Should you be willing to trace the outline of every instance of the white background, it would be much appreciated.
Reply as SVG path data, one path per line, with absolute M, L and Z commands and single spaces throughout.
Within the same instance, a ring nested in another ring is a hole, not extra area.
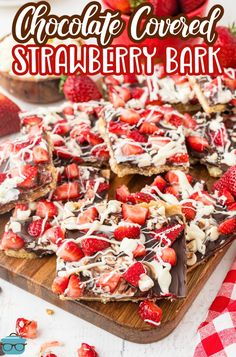
M 65 312 L 22 290 L 0 279 L 0 284 L 2 291 L 0 294 L 0 339 L 5 336 L 14 331 L 15 322 L 18 317 L 24 317 L 37 320 L 39 327 L 39 338 L 29 342 L 26 351 L 22 356 L 29 357 L 34 357 L 38 356 L 40 346 L 44 341 L 58 340 L 62 342 L 64 346 L 55 350 L 58 354 L 58 357 L 75 357 L 77 348 L 80 346 L 81 342 L 86 342 L 96 347 L 100 357 L 152 357 L 156 356 L 161 357 L 191 357 L 193 354 L 197 327 L 202 322 L 206 315 L 208 308 L 220 287 L 225 275 L 235 258 L 235 251 L 236 243 L 234 243 L 201 292 L 180 324 L 172 334 L 163 340 L 159 342 L 147 345 L 134 344 L 123 340 L 112 335 L 70 314 Z M 80 13 L 80 9 L 89 1 L 83 0 L 55 0 L 51 2 L 55 14 L 67 14 Z M 0 6 L 0 37 L 10 32 L 13 18 L 17 8 L 8 6 L 4 8 Z M 222 4 L 225 8 L 225 15 L 221 23 L 228 24 L 236 20 L 235 11 L 235 1 L 231 0 L 215 1 L 211 0 L 210 5 L 218 3 Z M 55 314 L 51 316 L 47 315 L 46 310 L 48 308 L 54 309 Z M 27 105 L 18 101 L 22 108 L 27 108 Z M 3 3 L 11 4 L 15 0 L 8 0 Z

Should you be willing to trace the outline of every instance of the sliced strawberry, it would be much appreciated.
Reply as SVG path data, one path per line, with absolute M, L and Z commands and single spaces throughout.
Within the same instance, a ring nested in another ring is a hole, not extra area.
M 224 128 L 221 128 L 217 131 L 210 131 L 210 133 L 212 140 L 213 143 L 218 146 L 224 146 L 225 142 L 225 132 Z
M 188 198 L 195 200 L 195 201 L 199 201 L 206 205 L 212 205 L 214 204 L 214 200 L 212 198 L 208 193 L 207 191 L 198 191 L 194 193 Z
M 123 185 L 119 187 L 116 190 L 116 200 L 121 201 L 119 202 L 127 203 L 129 201 L 130 193 L 130 192 L 127 186 Z
M 114 231 L 114 238 L 119 241 L 121 241 L 125 238 L 135 239 L 140 237 L 140 229 L 138 225 L 128 224 L 123 224 L 121 223 Z
M 35 146 L 33 149 L 33 159 L 36 164 L 45 163 L 47 163 L 49 160 L 49 155 L 48 151 L 43 148 L 39 146 Z
M 178 153 L 180 154 L 175 154 L 175 155 L 169 158 L 168 159 L 169 162 L 174 163 L 188 163 L 189 161 L 189 157 L 187 153 Z
M 29 339 L 33 339 L 37 337 L 37 332 L 38 334 L 37 327 L 38 329 L 37 323 L 36 321 L 26 320 L 28 319 L 22 318 L 18 318 L 16 322 L 16 331 L 17 335 L 21 336 L 21 337 Z
M 221 223 L 220 224 L 218 228 L 218 231 L 222 234 L 227 235 L 232 234 L 236 232 L 236 218 L 234 217 L 232 218 L 227 219 Z
M 113 133 L 119 136 L 122 135 L 127 135 L 129 131 L 127 128 L 127 125 L 125 124 L 114 122 L 111 121 L 109 124 L 109 132 L 112 133 Z
M 7 174 L 5 173 L 0 173 L 0 184 L 4 182 L 7 177 Z
M 108 75 L 110 76 L 106 76 L 104 79 L 104 83 L 105 81 L 106 85 L 114 85 L 112 86 L 120 85 L 120 81 L 112 75 Z
M 213 187 L 214 187 L 214 189 L 219 191 L 223 189 L 223 188 L 227 188 L 234 197 L 236 198 L 236 166 L 232 166 L 234 167 L 229 168 L 227 172 L 221 177 L 221 179 L 216 182 Z
M 66 296 L 73 299 L 76 299 L 82 296 L 83 294 L 84 289 L 84 285 L 81 281 L 77 275 L 71 275 L 70 279 L 69 280 L 68 286 L 66 290 Z
M 161 253 L 161 257 L 162 261 L 163 261 L 172 265 L 172 266 L 176 265 L 177 261 L 177 257 L 176 253 L 174 249 L 169 247 L 167 247 L 163 249 Z
M 28 225 L 27 230 L 29 235 L 37 238 L 43 235 L 51 226 L 49 222 L 45 221 L 45 219 L 39 219 L 34 221 L 33 221 Z
M 144 245 L 140 243 L 139 243 L 135 250 L 134 249 L 133 254 L 134 258 L 140 257 L 144 257 L 147 253 L 147 252 Z
M 95 238 L 87 238 L 82 240 L 82 247 L 83 251 L 86 256 L 91 256 L 96 253 L 100 251 L 102 251 L 110 247 L 110 243 L 104 240 Z M 106 238 L 107 237 L 103 235 L 99 235 L 99 236 L 104 237 Z
M 59 135 L 53 134 L 51 136 L 52 141 L 54 146 L 63 146 L 65 144 L 65 140 Z
M 199 152 L 204 152 L 208 147 L 209 149 L 209 144 L 207 140 L 205 138 L 196 136 L 190 136 L 186 138 L 187 142 L 187 143 L 192 150 Z
M 160 176 L 157 176 L 154 181 L 153 180 L 152 186 L 156 186 L 161 192 L 163 192 L 167 185 L 166 181 Z
M 69 106 L 68 106 L 63 109 L 63 113 L 64 115 L 68 115 L 73 116 L 74 115 L 74 111 L 73 107 Z
M 195 129 L 197 125 L 197 122 L 196 121 L 190 114 L 186 113 L 184 115 L 183 121 L 183 125 L 187 128 L 191 129 Z
M 149 135 L 154 133 L 159 130 L 158 129 L 157 126 L 153 123 L 147 122 L 145 122 L 140 126 L 139 131 L 140 133 L 145 134 L 149 134 Z
M 190 221 L 194 219 L 196 215 L 196 209 L 193 204 L 192 202 L 187 202 L 183 203 L 181 207 L 183 215 L 184 215 L 187 221 Z
M 98 212 L 96 208 L 94 207 L 92 207 L 88 209 L 79 214 L 77 223 L 80 225 L 94 222 L 98 217 Z
M 140 116 L 135 110 L 131 109 L 122 109 L 120 119 L 123 122 L 127 123 L 131 125 L 134 125 L 138 123 L 140 119 Z
M 13 214 L 13 217 L 17 217 L 18 211 L 25 211 L 29 209 L 28 205 L 26 204 L 16 204 L 15 207 Z
M 38 169 L 36 166 L 26 165 L 21 168 L 21 171 L 22 175 L 26 178 L 21 182 L 16 185 L 21 188 L 32 188 L 36 186 L 37 182 Z M 17 168 L 18 174 L 19 176 L 19 171 Z
M 58 245 L 62 244 L 61 243 L 65 238 L 65 232 L 62 228 L 58 226 L 54 226 L 54 227 L 49 228 L 45 233 L 43 237 L 48 240 L 52 243 Z
M 97 190 L 97 194 L 98 192 L 99 194 L 105 191 L 108 191 L 110 187 L 110 186 L 109 184 L 104 182 L 105 183 L 100 183 Z
M 183 123 L 183 119 L 179 116 L 175 114 L 173 114 L 170 116 L 167 115 L 168 119 L 168 122 L 172 125 L 176 127 L 176 128 L 182 125 Z
M 42 201 L 37 202 L 37 206 L 36 215 L 42 218 L 48 217 L 46 218 L 52 218 L 57 215 L 58 211 L 57 207 L 55 206 L 53 202 L 45 200 L 40 200 Z
M 23 125 L 27 125 L 32 126 L 38 125 L 42 123 L 43 119 L 35 115 L 36 116 L 30 116 L 23 118 L 22 123 L 23 121 Z
M 154 198 L 150 195 L 146 193 L 140 192 L 136 192 L 131 195 L 130 200 L 131 202 L 136 204 L 144 202 L 148 203 L 152 201 L 153 199 Z
M 127 282 L 133 286 L 138 287 L 138 283 L 141 275 L 146 273 L 146 270 L 144 266 L 141 262 L 137 262 L 128 268 L 128 269 L 123 275 L 123 277 Z
M 221 203 L 222 204 L 226 204 L 228 206 L 235 202 L 235 200 L 233 196 L 229 191 L 228 189 L 224 188 L 223 189 L 219 191 L 219 199 Z
M 76 243 L 72 241 L 65 241 L 59 248 L 57 251 L 57 256 L 67 262 L 72 262 L 79 261 L 82 257 L 83 259 L 84 254 L 82 250 L 77 243 Z
M 136 130 L 133 130 L 128 133 L 128 137 L 131 139 L 132 139 L 136 142 L 143 142 L 143 143 L 148 141 L 148 138 L 140 133 L 139 131 L 135 129 Z
M 52 290 L 54 294 L 60 295 L 64 293 L 67 288 L 69 282 L 69 278 L 67 277 L 56 277 L 53 282 L 52 285 Z
M 106 292 L 113 293 L 116 289 L 120 280 L 121 276 L 120 273 L 115 272 L 117 271 L 113 271 L 108 273 L 103 273 L 96 283 L 97 286 L 102 288 Z
M 123 155 L 127 156 L 140 155 L 144 152 L 144 149 L 140 146 L 133 144 L 128 143 L 123 145 L 122 150 Z
M 235 91 L 236 89 L 236 79 L 233 79 L 225 76 L 224 79 L 224 81 L 225 85 L 233 91 Z
M 113 87 L 111 88 L 109 88 L 109 101 L 113 104 L 114 108 L 124 107 L 125 106 L 125 102 L 118 94 Z
M 131 87 L 131 92 L 132 98 L 136 99 L 140 99 L 144 93 L 144 89 L 139 87 L 133 87 L 132 89 Z
M 174 184 L 178 184 L 179 183 L 179 179 L 177 174 L 173 171 L 168 171 L 165 176 L 166 180 L 172 185 Z
M 69 183 L 64 183 L 56 188 L 54 191 L 53 195 L 52 200 L 59 201 L 65 201 L 78 198 L 80 197 L 79 183 L 77 182 L 67 182 Z
M 144 300 L 146 301 L 141 302 L 139 306 L 138 313 L 142 320 L 153 326 L 157 326 L 160 325 L 162 317 L 162 309 L 155 304 L 154 302 L 148 300 Z
M 61 121 L 61 122 L 54 125 L 53 133 L 58 135 L 65 136 L 70 130 L 71 129 L 70 126 L 67 121 Z
M 98 135 L 92 132 L 89 132 L 87 135 L 87 140 L 91 146 L 95 146 L 100 144 L 104 142 L 104 140 Z
M 75 179 L 79 177 L 80 176 L 80 172 L 78 166 L 74 163 L 71 164 L 65 167 L 65 173 L 68 179 Z
M 172 245 L 175 240 L 178 239 L 183 232 L 185 228 L 185 225 L 176 223 L 178 224 L 172 224 L 168 226 L 155 230 L 154 236 L 157 240 L 161 242 L 165 245 Z
M 121 99 L 125 102 L 129 101 L 131 98 L 131 94 L 129 89 L 124 87 L 118 86 L 116 86 L 114 87 L 116 92 Z
M 141 205 L 134 205 L 132 206 L 127 204 L 123 204 L 122 209 L 122 214 L 124 219 L 128 221 L 142 225 L 145 223 L 149 212 L 148 208 L 140 206 Z
M 166 194 L 170 194 L 174 196 L 179 199 L 180 199 L 180 197 L 179 186 L 177 185 L 171 185 L 173 186 L 169 186 L 165 189 L 164 193 Z
M 16 234 L 11 231 L 9 231 L 4 233 L 0 242 L 0 245 L 3 250 L 11 249 L 14 250 L 19 250 L 24 247 L 25 243 L 23 239 Z
M 101 160 L 109 160 L 110 156 L 109 151 L 106 145 L 101 145 L 94 147 L 91 151 L 91 155 L 96 157 L 100 159 Z
M 98 355 L 95 350 L 95 347 L 93 346 L 91 346 L 85 343 L 82 343 L 80 348 L 78 350 L 78 357 L 98 357 Z

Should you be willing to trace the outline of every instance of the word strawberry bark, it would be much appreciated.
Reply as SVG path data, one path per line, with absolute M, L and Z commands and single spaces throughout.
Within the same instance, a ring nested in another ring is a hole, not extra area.
M 110 151 L 110 166 L 114 173 L 121 177 L 130 174 L 142 174 L 148 176 L 161 172 L 165 172 L 177 167 L 183 170 L 187 170 L 189 166 L 189 158 L 185 144 L 184 125 L 190 126 L 192 118 L 187 114 L 183 115 L 168 105 L 166 106 L 150 106 L 142 110 L 127 109 L 123 108 L 115 109 L 112 107 L 106 107 L 102 113 L 102 117 L 99 124 L 101 132 L 105 133 L 104 136 Z
M 65 165 L 68 163 L 74 162 L 82 164 L 91 164 L 99 167 L 107 164 L 109 158 L 109 154 L 105 144 L 97 129 L 97 122 L 98 114 L 103 107 L 103 105 L 99 102 L 87 102 L 89 103 L 75 104 L 66 103 L 66 106 L 58 108 L 59 109 L 52 108 L 48 110 L 41 110 L 34 112 L 24 113 L 21 115 L 22 131 L 34 134 L 41 131 L 43 128 L 48 131 L 54 146 L 53 156 L 55 165 L 58 166 Z
M 47 194 L 51 188 L 55 186 L 56 180 L 56 173 L 52 161 L 50 144 L 47 135 L 43 133 L 33 137 L 28 135 L 18 137 L 17 139 L 10 140 L 1 144 L 0 147 L 0 214 L 7 212 L 14 208 L 16 204 L 33 201 Z
M 113 300 L 127 300 L 136 301 L 148 298 L 153 300 L 165 297 L 172 298 L 185 296 L 185 249 L 184 224 L 181 212 L 177 207 L 168 205 L 160 201 L 143 204 L 131 205 L 112 200 L 105 204 L 95 205 L 85 210 L 81 210 L 77 217 L 70 217 L 61 224 L 67 229 L 71 229 L 71 239 L 63 242 L 57 251 L 57 275 L 51 289 L 63 299 L 88 300 L 96 300 L 105 302 Z M 91 209 L 94 215 L 93 220 L 89 219 Z
M 206 113 L 222 112 L 229 108 L 235 107 L 236 95 L 236 70 L 232 68 L 226 68 L 223 75 L 215 77 L 207 76 L 202 76 L 190 77 L 190 81 L 192 84 L 197 97 L 202 107 Z
M 169 204 L 180 205 L 182 213 L 186 220 L 187 259 L 187 265 L 192 268 L 205 260 L 214 254 L 224 246 L 230 243 L 236 236 L 236 203 L 235 199 L 236 195 L 235 181 L 232 180 L 232 175 L 236 176 L 236 171 L 234 168 L 234 174 L 232 171 L 230 179 L 227 176 L 228 184 L 231 182 L 232 189 L 234 189 L 235 196 L 226 188 L 226 181 L 224 178 L 224 186 L 220 183 L 217 187 L 218 191 L 215 191 L 211 194 L 208 192 L 204 181 L 198 181 L 190 175 L 178 170 L 170 171 L 163 177 L 158 175 L 152 184 L 144 188 L 139 192 L 131 194 L 127 188 L 123 186 L 117 190 L 117 199 L 135 204 L 142 202 L 150 202 L 154 200 L 160 199 Z
M 12 216 L 6 226 L 0 243 L 0 247 L 8 255 L 23 258 L 29 258 L 42 257 L 49 254 L 53 254 L 57 249 L 59 244 L 68 237 L 67 231 L 61 227 L 61 221 L 69 217 L 73 217 L 80 208 L 95 203 L 106 201 L 109 187 L 109 171 L 96 169 L 91 167 L 79 167 L 74 163 L 67 166 L 66 168 L 62 167 L 57 169 L 58 173 L 57 186 L 47 197 L 38 201 L 27 204 L 17 204 Z M 87 217 L 89 219 L 89 213 Z
M 202 164 L 206 165 L 210 175 L 214 177 L 220 177 L 230 167 L 236 165 L 236 116 L 233 114 L 215 114 L 211 119 L 207 114 L 199 112 L 194 117 L 194 119 L 197 124 L 194 131 L 189 130 L 187 137 L 187 147 L 188 147 L 190 156 L 196 161 L 200 161 Z

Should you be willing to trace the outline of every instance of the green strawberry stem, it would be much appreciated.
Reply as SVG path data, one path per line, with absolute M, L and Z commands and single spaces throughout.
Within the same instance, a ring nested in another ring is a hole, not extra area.
M 130 0 L 130 6 L 132 10 L 133 10 L 139 6 L 139 5 L 144 3 L 146 1 L 144 0 Z
M 61 75 L 59 85 L 59 90 L 62 94 L 63 90 L 63 89 L 66 79 L 69 77 L 65 75 Z
M 229 29 L 232 34 L 232 35 L 236 36 L 236 25 L 234 21 L 230 26 L 229 24 Z

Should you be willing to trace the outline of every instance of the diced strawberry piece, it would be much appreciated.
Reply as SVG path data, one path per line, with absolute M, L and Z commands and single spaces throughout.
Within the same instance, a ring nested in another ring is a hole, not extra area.
M 108 191 L 110 186 L 109 184 L 104 182 L 105 183 L 100 183 L 97 190 L 97 194 L 98 192 L 99 194 L 105 191 Z
M 119 272 L 118 274 L 116 271 L 112 271 L 108 273 L 103 273 L 96 283 L 97 286 L 102 288 L 106 291 L 105 292 L 113 293 L 116 289 L 120 280 L 121 276 Z
M 236 218 L 234 217 L 232 218 L 226 219 L 225 221 L 221 222 L 218 228 L 218 231 L 222 234 L 227 235 L 232 234 L 236 232 Z
M 106 76 L 104 79 L 104 80 L 107 86 L 108 85 L 114 85 L 112 86 L 120 85 L 120 84 L 119 80 L 112 75 L 108 75 L 110 76 Z
M 133 87 L 135 88 L 131 88 L 131 92 L 132 98 L 136 99 L 140 99 L 144 93 L 144 89 L 139 87 Z
M 123 185 L 119 187 L 116 190 L 116 200 L 121 201 L 119 202 L 127 203 L 129 201 L 130 193 L 130 192 L 127 186 Z
M 144 245 L 142 244 L 138 244 L 138 245 L 134 251 L 133 250 L 133 254 L 134 258 L 143 257 L 147 254 L 147 252 Z
M 44 237 L 44 238 L 48 240 L 52 243 L 58 245 L 63 241 L 65 237 L 65 233 L 62 229 L 62 228 L 58 226 L 55 226 L 50 228 L 45 232 Z
M 118 94 L 113 87 L 109 89 L 109 101 L 113 104 L 114 108 L 124 107 L 125 106 L 125 102 Z
M 218 146 L 224 146 L 225 142 L 225 132 L 224 128 L 220 128 L 219 130 L 215 132 L 216 131 L 210 131 L 211 136 L 212 140 L 213 143 Z
M 174 163 L 188 163 L 189 161 L 189 157 L 187 153 L 178 153 L 180 154 L 176 154 L 168 159 L 169 162 Z
M 154 236 L 157 240 L 162 242 L 165 245 L 172 245 L 175 240 L 178 239 L 183 232 L 185 228 L 185 225 L 176 223 L 178 224 L 173 224 L 156 230 L 154 234 Z
M 45 200 L 40 200 L 42 201 L 37 202 L 37 206 L 36 215 L 42 218 L 48 217 L 46 218 L 52 218 L 57 215 L 58 211 L 57 207 L 55 206 L 53 202 Z
M 214 203 L 214 201 L 210 195 L 209 195 L 207 191 L 202 191 L 200 192 L 196 192 L 192 194 L 189 198 L 195 200 L 195 201 L 199 201 L 206 205 L 213 205 Z
M 37 327 L 38 329 L 37 322 L 32 320 L 28 320 L 24 318 L 18 318 L 16 322 L 16 331 L 17 335 L 21 336 L 21 337 L 29 339 L 33 339 L 37 337 L 37 332 L 38 334 Z
M 77 182 L 67 182 L 69 183 L 64 183 L 56 188 L 54 191 L 53 195 L 52 200 L 60 201 L 64 201 L 79 198 L 80 196 L 79 183 Z
M 138 123 L 140 119 L 140 116 L 135 110 L 131 109 L 122 109 L 120 119 L 123 122 L 127 123 L 131 125 L 134 125 Z
M 68 286 L 66 290 L 66 296 L 73 299 L 76 299 L 82 296 L 83 294 L 84 289 L 84 285 L 81 281 L 77 275 L 71 275 Z
M 65 167 L 65 173 L 68 179 L 75 179 L 79 177 L 80 176 L 80 172 L 78 166 L 74 163 L 71 164 Z
M 130 201 L 132 201 L 132 203 L 140 203 L 144 202 L 148 203 L 152 201 L 153 200 L 154 200 L 152 196 L 146 193 L 140 192 L 135 192 L 137 193 L 133 193 L 130 198 Z
M 172 185 L 174 184 L 178 184 L 179 183 L 179 179 L 177 174 L 176 173 L 172 171 L 168 171 L 165 176 L 166 180 Z
M 122 214 L 124 219 L 131 222 L 139 224 L 139 225 L 143 225 L 146 221 L 148 214 L 149 211 L 148 208 L 140 206 L 141 205 L 134 205 L 132 206 L 127 204 L 123 204 L 122 209 Z
M 235 202 L 235 200 L 233 196 L 229 191 L 228 189 L 224 188 L 221 191 L 220 189 L 219 196 L 220 202 L 223 204 L 230 205 Z
M 91 346 L 85 343 L 82 343 L 81 346 L 78 351 L 78 357 L 98 357 L 98 355 L 95 350 L 94 346 Z
M 176 253 L 174 249 L 169 247 L 167 247 L 163 249 L 161 253 L 161 259 L 165 262 L 171 264 L 172 266 L 176 265 L 177 261 L 177 257 Z
M 91 155 L 103 160 L 108 160 L 110 157 L 109 151 L 106 145 L 101 145 L 94 147 L 91 151 Z
M 82 250 L 77 243 L 76 243 L 72 241 L 66 241 L 58 248 L 57 252 L 57 256 L 67 262 L 72 262 L 79 261 L 82 257 L 83 259 L 84 254 Z
M 177 185 L 171 185 L 173 186 L 169 186 L 165 189 L 164 193 L 166 194 L 170 194 L 174 196 L 179 199 L 180 197 L 179 186 Z
M 131 98 L 131 94 L 129 89 L 124 87 L 119 86 L 115 86 L 115 88 L 114 88 L 119 97 L 125 102 L 129 101 Z
M 224 188 L 228 189 L 232 195 L 236 198 L 236 166 L 232 166 L 234 167 L 229 168 L 227 172 L 221 177 L 221 179 L 216 182 L 213 187 L 214 187 L 214 189 L 219 191 L 223 189 Z
M 23 239 L 16 234 L 11 231 L 9 231 L 4 233 L 0 242 L 0 245 L 3 250 L 11 249 L 14 250 L 19 250 L 24 247 L 25 243 Z
M 197 122 L 196 121 L 190 114 L 186 113 L 184 115 L 183 121 L 183 125 L 187 128 L 191 129 L 195 129 L 197 125 Z
M 21 168 L 21 171 L 22 175 L 26 178 L 21 182 L 16 185 L 21 188 L 32 188 L 36 186 L 37 182 L 38 169 L 36 166 L 26 165 Z M 18 175 L 20 170 L 17 169 Z
M 185 217 L 187 221 L 190 221 L 194 219 L 196 215 L 196 209 L 193 204 L 192 202 L 186 202 L 184 203 L 183 203 L 181 208 L 182 210 L 182 212 Z
M 60 123 L 58 123 L 54 125 L 53 133 L 59 135 L 63 136 L 67 134 L 70 130 L 70 127 L 66 120 L 65 122 L 64 120 L 64 123 L 63 121 Z
M 68 106 L 63 109 L 63 113 L 64 115 L 68 115 L 73 116 L 74 114 L 74 110 L 72 106 Z
M 15 207 L 13 214 L 13 217 L 17 217 L 17 214 L 18 210 L 21 211 L 25 211 L 29 209 L 28 205 L 26 204 L 16 204 Z
M 94 207 L 92 207 L 88 209 L 79 214 L 77 223 L 80 225 L 94 222 L 98 217 L 98 212 L 96 208 Z
M 204 152 L 208 147 L 209 149 L 209 144 L 207 140 L 205 138 L 196 136 L 190 136 L 186 138 L 187 142 L 187 143 L 192 150 L 199 152 Z
M 136 239 L 134 238 L 139 238 L 140 234 L 140 229 L 138 225 L 127 224 L 123 224 L 121 223 L 114 231 L 114 238 L 119 241 L 121 241 L 125 238 Z
M 37 219 L 39 220 L 32 221 L 28 226 L 27 230 L 30 236 L 38 238 L 39 237 L 51 227 L 50 223 L 48 222 L 44 219 Z
M 140 155 L 144 152 L 144 149 L 140 146 L 133 144 L 128 143 L 123 145 L 122 150 L 123 155 L 127 156 Z
M 100 251 L 102 251 L 110 247 L 110 243 L 104 240 L 95 238 L 87 238 L 82 240 L 82 247 L 83 251 L 86 256 L 91 256 L 96 253 Z M 101 234 L 98 235 L 105 238 L 106 238 L 106 236 Z
M 7 177 L 7 174 L 5 173 L 0 173 L 0 184 L 4 182 Z
M 133 286 L 138 287 L 138 283 L 140 279 L 141 275 L 146 273 L 146 270 L 144 266 L 141 262 L 137 262 L 135 263 L 127 269 L 127 271 L 123 274 L 123 278 L 130 284 Z
M 140 133 L 145 134 L 149 134 L 149 135 L 154 133 L 159 130 L 158 129 L 157 126 L 153 123 L 147 122 L 145 122 L 140 126 L 139 131 Z
M 38 164 L 43 163 L 45 163 L 49 161 L 49 155 L 48 151 L 43 148 L 39 146 L 35 146 L 33 149 L 33 158 L 34 162 Z
M 142 320 L 153 326 L 157 326 L 160 325 L 162 317 L 162 309 L 155 304 L 154 302 L 148 300 L 144 300 L 146 301 L 141 302 L 139 306 L 138 313 Z
M 119 136 L 122 135 L 127 135 L 129 131 L 128 132 L 127 125 L 125 124 L 114 122 L 110 122 L 109 125 L 109 132 L 112 133 L 113 133 Z
M 179 116 L 175 114 L 170 115 L 172 116 L 167 116 L 169 115 L 165 116 L 168 117 L 168 122 L 172 125 L 176 127 L 176 128 L 182 125 L 183 123 L 183 119 Z
M 65 140 L 59 135 L 53 134 L 51 136 L 52 141 L 54 146 L 63 146 L 65 144 Z
M 98 135 L 92 132 L 89 132 L 87 135 L 87 141 L 88 141 L 90 145 L 95 146 L 100 144 L 104 142 L 104 140 Z
M 136 142 L 143 142 L 143 143 L 148 141 L 148 138 L 140 133 L 139 131 L 135 129 L 135 130 L 130 131 L 128 135 L 129 138 L 134 140 Z
M 32 126 L 38 125 L 42 123 L 43 119 L 35 115 L 36 116 L 30 116 L 23 118 L 23 125 L 27 125 Z
M 59 276 L 55 278 L 52 284 L 52 290 L 54 294 L 60 295 L 64 293 L 67 288 L 69 282 L 69 278 L 67 277 L 59 277 Z
M 235 79 L 224 77 L 224 84 L 233 91 L 235 91 L 236 89 L 236 79 Z
M 161 192 L 163 192 L 167 185 L 166 181 L 160 176 L 157 176 L 154 181 L 153 180 L 152 186 L 156 186 Z

